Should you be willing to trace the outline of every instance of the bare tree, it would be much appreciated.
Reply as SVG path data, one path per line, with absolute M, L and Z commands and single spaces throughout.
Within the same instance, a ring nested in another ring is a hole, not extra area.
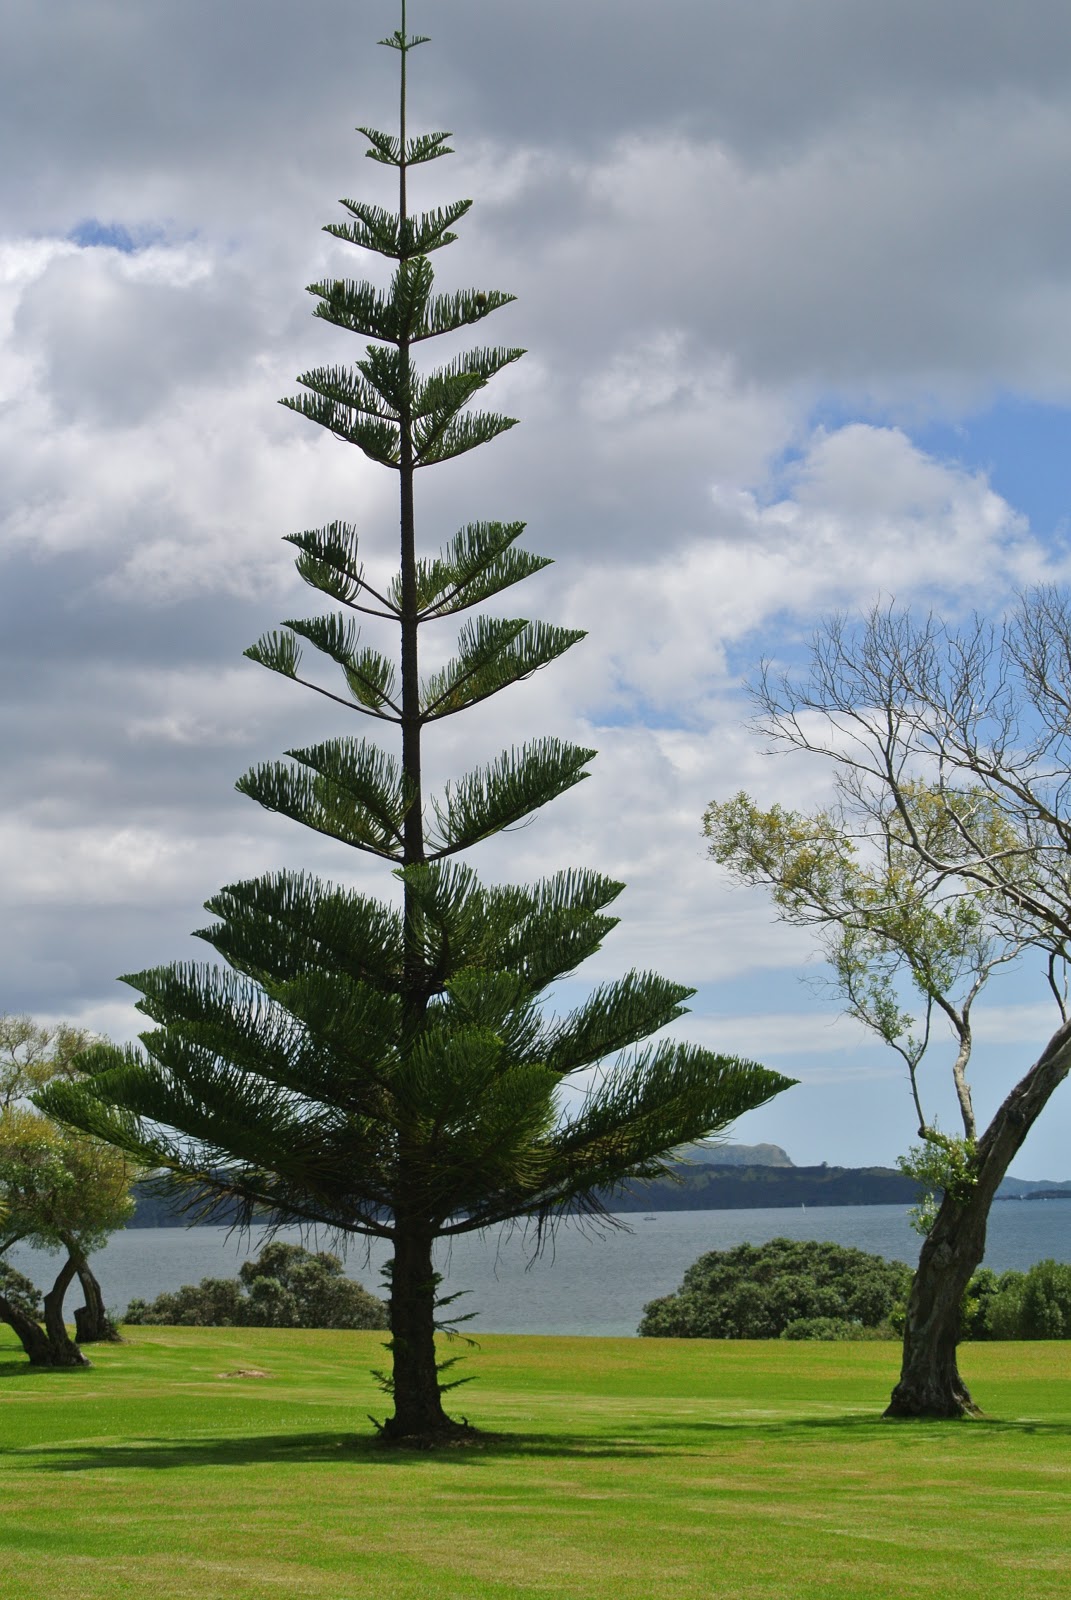
M 819 755 L 833 764 L 835 801 L 810 817 L 775 807 L 765 813 L 744 795 L 709 808 L 704 821 L 713 855 L 743 881 L 767 886 L 784 921 L 816 925 L 846 1008 L 900 1052 L 907 1068 L 922 1144 L 904 1166 L 937 1187 L 907 1311 L 902 1371 L 886 1415 L 960 1417 L 978 1410 L 959 1374 L 956 1357 L 962 1295 L 983 1256 L 990 1205 L 1015 1153 L 1071 1066 L 1071 1031 L 1063 982 L 1071 919 L 1071 601 L 1048 587 L 1025 595 L 1001 627 L 979 620 L 957 632 L 931 616 L 921 623 L 894 607 L 875 609 L 857 628 L 835 619 L 814 637 L 809 670 L 798 675 L 765 669 L 755 690 L 760 726 L 775 749 Z M 968 1076 L 972 1005 L 995 968 L 1028 954 L 1041 963 L 1059 1022 L 1045 1049 L 1013 1087 L 983 1131 L 977 1125 Z M 948 1135 L 925 1110 L 920 1071 L 937 1013 L 947 1018 L 955 1047 L 950 1066 L 962 1132 Z M 903 1004 L 903 978 L 912 986 L 921 1018 Z

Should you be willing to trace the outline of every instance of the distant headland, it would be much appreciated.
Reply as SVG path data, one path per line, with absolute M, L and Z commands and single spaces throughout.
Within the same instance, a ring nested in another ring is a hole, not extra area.
M 608 1208 L 617 1213 L 881 1205 L 914 1205 L 922 1198 L 918 1183 L 891 1167 L 796 1166 L 784 1148 L 773 1144 L 701 1144 L 682 1146 L 674 1153 L 678 1159 L 673 1178 L 633 1183 L 602 1197 Z M 128 1228 L 183 1226 L 187 1221 L 176 1201 L 156 1191 L 151 1184 L 138 1184 L 134 1191 L 136 1210 Z M 1022 1180 L 1006 1176 L 997 1192 L 997 1200 L 1071 1200 L 1071 1181 Z M 229 1216 L 217 1213 L 212 1222 L 226 1225 Z

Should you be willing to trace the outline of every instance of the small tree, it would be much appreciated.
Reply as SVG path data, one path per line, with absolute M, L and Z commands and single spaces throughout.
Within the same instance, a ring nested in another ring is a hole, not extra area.
M 424 733 L 537 671 L 580 640 L 579 631 L 480 614 L 462 626 L 454 656 L 422 675 L 419 651 L 424 634 L 538 572 L 547 562 L 519 548 L 522 522 L 471 522 L 435 556 L 417 553 L 416 474 L 490 442 L 514 419 L 467 409 L 475 394 L 523 351 L 479 346 L 424 374 L 414 359 L 430 342 L 478 324 L 513 297 L 495 290 L 435 293 L 431 255 L 451 242 L 469 200 L 416 215 L 408 204 L 411 169 L 448 155 L 447 134 L 407 131 L 407 57 L 425 39 L 408 35 L 404 0 L 399 31 L 382 41 L 400 60 L 399 132 L 362 128 L 371 160 L 397 174 L 396 209 L 345 199 L 346 219 L 326 228 L 336 239 L 394 263 L 388 287 L 340 277 L 311 285 L 318 319 L 372 341 L 353 368 L 321 367 L 302 375 L 303 395 L 283 403 L 398 475 L 400 570 L 378 587 L 364 574 L 355 528 L 342 521 L 291 536 L 301 577 L 343 610 L 287 623 L 246 651 L 253 660 L 400 736 L 400 760 L 366 740 L 339 740 L 290 751 L 291 763 L 257 767 L 238 786 L 264 806 L 392 866 L 402 902 L 386 904 L 288 872 L 230 886 L 208 903 L 218 921 L 203 934 L 231 968 L 172 966 L 129 977 L 158 1030 L 142 1035 L 146 1053 L 101 1048 L 92 1055 L 90 1087 L 52 1086 L 41 1103 L 156 1166 L 185 1175 L 203 1198 L 228 1194 L 286 1217 L 391 1240 L 389 1388 L 395 1405 L 386 1436 L 433 1441 L 467 1431 L 445 1415 L 436 1346 L 434 1240 L 532 1216 L 540 1230 L 572 1208 L 603 1214 L 599 1192 L 626 1179 L 668 1173 L 667 1151 L 711 1132 L 786 1087 L 789 1080 L 751 1064 L 669 1040 L 600 1065 L 680 1015 L 691 990 L 644 972 L 599 987 L 569 1017 L 543 1020 L 537 1000 L 597 949 L 615 922 L 605 912 L 623 887 L 592 871 L 565 871 L 533 887 L 485 886 L 452 859 L 583 781 L 593 752 L 549 737 L 510 751 L 426 798 Z M 310 645 L 339 669 L 342 684 L 332 689 L 301 671 L 301 644 Z M 394 659 L 358 638 L 362 616 L 394 627 L 399 647 Z M 600 1068 L 578 1104 L 558 1091 L 587 1068 Z
M 44 1298 L 41 1318 L 30 1314 L 24 1302 L 0 1288 L 0 1317 L 14 1328 L 34 1365 L 86 1365 L 85 1358 L 66 1333 L 62 1308 L 68 1287 L 77 1275 L 86 1303 L 74 1312 L 79 1345 L 119 1338 L 105 1310 L 102 1291 L 88 1259 L 117 1227 L 121 1227 L 133 1210 L 130 1188 L 136 1173 L 130 1160 L 111 1145 L 64 1128 L 28 1105 L 26 1097 L 53 1082 L 77 1082 L 80 1060 L 91 1039 L 84 1031 L 67 1027 L 43 1028 L 25 1017 L 0 1017 L 0 1255 L 21 1241 L 65 1256 L 54 1284 Z
M 762 728 L 776 747 L 818 754 L 833 763 L 837 803 L 811 815 L 757 807 L 746 795 L 709 807 L 704 823 L 712 855 L 742 881 L 767 887 L 783 920 L 816 926 L 846 1008 L 901 1054 L 907 1065 L 921 1142 L 902 1165 L 935 1189 L 935 1201 L 920 1219 L 926 1234 L 905 1320 L 903 1367 L 887 1415 L 958 1416 L 977 1411 L 955 1362 L 964 1295 L 984 1252 L 989 1207 L 1009 1164 L 1071 1064 L 1071 1036 L 1063 977 L 1071 930 L 1066 864 L 1071 832 L 1066 783 L 1071 744 L 1071 614 L 1063 596 L 1046 589 L 1024 598 L 1003 629 L 976 624 L 959 634 L 930 619 L 919 626 L 904 612 L 874 610 L 858 633 L 835 621 L 815 639 L 809 675 L 764 675 L 755 691 Z M 1061 1022 L 1049 1042 L 982 1131 L 977 1125 L 968 1078 L 973 1004 L 996 967 L 1032 953 L 1044 971 Z M 962 1126 L 955 1135 L 942 1130 L 926 1111 L 920 1073 L 935 1015 L 944 1014 L 954 1038 L 949 1067 Z
M 330 1252 L 312 1253 L 300 1246 L 274 1240 L 264 1246 L 258 1258 L 242 1263 L 237 1280 L 202 1279 L 200 1285 L 183 1285 L 179 1290 L 158 1296 L 150 1305 L 140 1300 L 132 1302 L 125 1319 L 130 1323 L 164 1325 L 297 1327 L 319 1329 L 382 1329 L 388 1326 L 385 1304 L 345 1275 L 340 1257 Z

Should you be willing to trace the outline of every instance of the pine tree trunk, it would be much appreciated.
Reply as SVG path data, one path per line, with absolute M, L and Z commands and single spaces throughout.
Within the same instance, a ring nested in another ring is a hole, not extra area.
M 394 1413 L 382 1427 L 385 1440 L 432 1444 L 464 1430 L 443 1412 L 436 1368 L 435 1315 L 436 1278 L 432 1258 L 433 1230 L 427 1218 L 396 1212 L 390 1306 Z M 411 396 L 407 384 L 399 399 L 400 632 L 402 771 L 410 799 L 403 826 L 403 861 L 407 867 L 425 862 L 422 793 L 422 726 L 418 649 L 419 622 L 414 501 L 415 461 Z M 412 891 L 407 883 L 404 892 L 403 922 L 402 1049 L 404 1055 L 421 1032 L 427 1005 L 427 974 L 415 917 Z M 399 218 L 403 231 L 408 218 L 407 185 L 407 60 L 404 48 L 400 57 L 399 127 L 401 159 L 399 165 Z M 407 372 L 411 354 L 408 330 L 396 341 L 402 370 Z M 405 6 L 403 0 L 401 33 L 405 34 Z M 399 1196 L 405 1205 L 404 1184 Z
M 390 1320 L 395 1412 L 385 1423 L 382 1434 L 391 1441 L 432 1444 L 473 1432 L 467 1425 L 452 1421 L 443 1410 L 436 1366 L 435 1333 L 436 1277 L 432 1260 L 432 1231 L 425 1227 L 399 1221 L 397 1228 L 391 1281 Z
M 70 1338 L 63 1321 L 62 1308 L 67 1288 L 77 1269 L 69 1257 L 51 1289 L 44 1299 L 45 1327 L 21 1311 L 4 1297 L 0 1295 L 0 1318 L 13 1328 L 23 1347 L 32 1366 L 50 1368 L 85 1367 L 91 1364 Z
M 100 1286 L 84 1254 L 75 1246 L 68 1244 L 68 1250 L 73 1260 L 86 1303 L 75 1310 L 76 1340 L 81 1345 L 93 1342 L 122 1342 L 119 1332 L 107 1314 Z
M 1071 1022 L 1058 1029 L 1037 1062 L 1009 1094 L 978 1144 L 974 1168 L 976 1182 L 962 1195 L 946 1194 L 923 1247 L 908 1303 L 901 1374 L 885 1413 L 886 1417 L 953 1418 L 981 1415 L 958 1372 L 956 1355 L 963 1293 L 984 1256 L 989 1211 L 998 1187 L 1031 1127 L 1071 1067 Z

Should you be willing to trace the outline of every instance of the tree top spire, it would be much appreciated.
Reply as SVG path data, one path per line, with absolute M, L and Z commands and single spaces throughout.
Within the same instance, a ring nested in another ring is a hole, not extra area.
M 379 45 L 398 50 L 404 54 L 411 49 L 430 40 L 428 36 L 418 36 L 406 37 L 406 0 L 401 0 L 401 27 L 393 34 L 384 39 L 378 41 Z

